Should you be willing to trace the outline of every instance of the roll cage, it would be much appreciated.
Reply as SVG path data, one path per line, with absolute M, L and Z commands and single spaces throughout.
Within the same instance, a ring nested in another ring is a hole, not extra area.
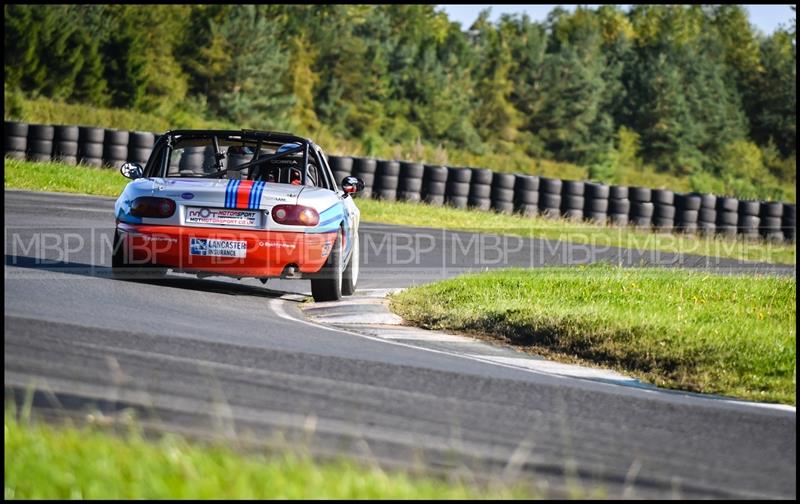
M 202 178 L 220 178 L 226 175 L 228 171 L 239 171 L 248 170 L 248 179 L 253 179 L 261 172 L 259 168 L 268 162 L 302 153 L 300 185 L 305 185 L 309 177 L 309 161 L 313 161 L 317 168 L 319 176 L 325 177 L 330 188 L 336 192 L 338 187 L 322 150 L 312 140 L 287 133 L 251 130 L 170 130 L 160 136 L 154 145 L 151 155 L 144 169 L 144 177 L 166 177 L 169 169 L 169 161 L 172 150 L 179 144 L 191 145 L 193 141 L 209 140 L 214 145 L 215 172 L 204 174 Z M 219 145 L 220 139 L 232 145 L 240 143 L 244 146 L 255 143 L 254 154 L 249 161 L 234 167 L 222 168 L 222 160 L 226 155 L 221 152 Z M 261 147 L 278 147 L 288 143 L 298 143 L 298 147 L 269 155 L 262 155 Z

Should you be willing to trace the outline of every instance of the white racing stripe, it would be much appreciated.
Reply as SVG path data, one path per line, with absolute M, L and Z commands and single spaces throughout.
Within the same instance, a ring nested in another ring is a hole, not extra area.
M 282 299 L 270 299 L 269 304 L 273 312 L 281 318 L 326 330 L 351 335 L 369 340 L 442 355 L 446 355 L 501 367 L 564 379 L 587 379 L 597 383 L 614 387 L 630 387 L 636 380 L 618 375 L 609 380 L 611 371 L 605 371 L 602 378 L 600 373 L 591 377 L 564 373 L 564 369 L 559 369 L 551 364 L 548 370 L 547 365 L 538 364 L 531 364 L 537 359 L 524 359 L 506 358 L 489 355 L 481 355 L 461 353 L 419 346 L 390 339 L 367 335 L 335 327 L 320 324 L 292 316 L 284 310 Z M 686 393 L 649 388 L 635 387 L 638 391 L 651 394 L 681 394 L 688 398 L 706 401 L 717 401 L 735 405 L 777 410 L 796 414 L 796 408 L 788 405 L 742 401 L 714 396 L 705 397 L 700 394 Z M 569 373 L 576 373 L 571 369 Z

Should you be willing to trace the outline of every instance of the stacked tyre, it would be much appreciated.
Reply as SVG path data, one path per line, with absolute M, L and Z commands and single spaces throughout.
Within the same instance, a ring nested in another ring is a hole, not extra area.
M 404 161 L 400 163 L 400 171 L 397 195 L 397 199 L 402 201 L 419 202 L 421 199 L 421 193 L 423 177 L 425 169 L 423 163 L 408 162 Z
M 368 198 L 372 197 L 373 189 L 375 181 L 376 167 L 376 160 L 371 158 L 363 158 L 357 157 L 353 159 L 353 174 L 364 182 L 364 190 L 354 194 L 356 198 Z
M 489 210 L 491 206 L 492 182 L 495 174 L 490 170 L 479 168 L 472 168 L 468 206 L 472 208 L 483 210 Z
M 128 152 L 128 160 L 137 163 L 142 166 L 145 166 L 150 156 L 155 142 L 155 138 L 154 134 L 149 132 L 136 131 L 130 133 Z
M 539 185 L 539 209 L 541 214 L 545 217 L 551 219 L 556 219 L 560 217 L 561 213 L 561 195 L 563 182 L 559 179 L 541 177 Z
M 796 205 L 794 204 L 784 203 L 784 206 L 782 216 L 782 229 L 785 241 L 795 242 L 796 230 Z
M 609 219 L 611 224 L 615 226 L 627 226 L 629 222 L 629 218 L 631 207 L 629 196 L 629 188 L 626 186 L 615 186 L 609 187 Z
M 585 204 L 585 183 L 580 181 L 566 180 L 562 182 L 561 207 L 561 212 L 562 216 L 569 220 L 578 221 L 583 220 L 584 215 L 583 211 Z
M 513 213 L 514 209 L 514 190 L 516 179 L 515 174 L 503 173 L 494 173 L 491 185 L 491 208 L 497 212 L 509 214 Z
M 651 200 L 652 196 L 652 189 L 641 187 L 631 187 L 629 190 L 629 198 L 631 202 L 630 219 L 632 224 L 636 227 L 644 229 L 650 229 L 654 213 L 654 206 Z
M 698 215 L 698 229 L 700 233 L 706 236 L 713 236 L 716 231 L 716 219 L 717 215 L 716 204 L 717 199 L 715 195 L 706 193 L 704 194 L 692 193 L 695 195 L 700 197 L 701 203 Z
M 79 129 L 78 152 L 79 163 L 89 166 L 100 167 L 103 165 L 103 157 L 105 133 L 105 129 L 101 128 L 80 126 Z
M 178 169 L 181 175 L 200 175 L 204 174 L 204 166 L 206 162 L 207 155 L 205 146 L 196 146 L 192 147 L 187 147 L 182 150 L 178 163 Z
M 741 200 L 738 205 L 738 233 L 743 237 L 749 239 L 756 239 L 759 235 L 761 202 L 752 200 Z M 778 223 L 778 229 L 781 226 Z
M 654 207 L 654 213 L 653 224 L 656 230 L 661 231 L 671 232 L 675 226 L 676 209 L 675 202 L 675 192 L 663 189 L 656 189 L 651 191 L 651 196 Z
M 448 167 L 448 174 L 446 186 L 446 203 L 451 206 L 457 208 L 467 208 L 470 191 L 470 184 L 472 173 L 471 168 L 459 167 Z
M 77 165 L 78 155 L 79 127 L 75 126 L 58 125 L 54 127 L 53 160 L 67 164 L 73 165 Z
M 514 205 L 515 211 L 525 216 L 535 216 L 538 214 L 539 188 L 540 182 L 539 177 L 530 175 L 520 175 L 516 175 L 514 194 Z
M 106 129 L 105 132 L 103 158 L 104 165 L 118 170 L 127 160 L 128 156 L 128 147 L 130 136 L 129 132 L 124 130 Z
M 585 183 L 585 200 L 584 215 L 585 219 L 591 222 L 599 224 L 606 224 L 608 217 L 610 190 L 609 186 L 603 184 L 591 182 Z
M 399 180 L 400 164 L 397 160 L 378 160 L 376 166 L 376 179 L 373 197 L 387 201 L 395 201 L 397 194 Z
M 783 203 L 779 202 L 762 202 L 760 206 L 760 215 L 759 232 L 763 238 L 769 241 L 779 242 L 783 241 L 784 237 L 782 222 L 784 207 Z
M 351 175 L 353 172 L 353 160 L 351 157 L 341 156 L 330 156 L 329 159 L 336 184 L 339 186 L 344 178 Z
M 425 165 L 423 176 L 422 188 L 421 193 L 422 200 L 426 203 L 434 205 L 443 205 L 445 200 L 446 184 L 448 173 L 447 167 L 435 165 Z
M 699 211 L 702 204 L 702 197 L 696 194 L 678 194 L 676 198 L 677 222 L 678 229 L 683 232 L 692 234 L 697 232 L 698 226 Z
M 738 199 L 727 197 L 718 197 L 716 203 L 716 230 L 718 235 L 722 235 L 730 238 L 736 236 L 738 223 Z
M 35 161 L 46 162 L 51 160 L 53 151 L 53 143 L 55 131 L 53 126 L 37 124 L 30 124 L 28 128 L 27 147 L 27 156 L 28 160 Z
M 6 121 L 4 124 L 5 157 L 21 160 L 25 160 L 27 147 L 27 140 L 29 129 L 29 124 L 20 122 Z

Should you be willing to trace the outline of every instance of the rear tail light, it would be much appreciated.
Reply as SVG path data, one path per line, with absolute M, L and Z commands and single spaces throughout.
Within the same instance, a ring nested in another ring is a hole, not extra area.
M 319 222 L 319 215 L 317 211 L 312 208 L 298 205 L 277 205 L 270 210 L 274 221 L 280 224 L 289 225 L 316 226 Z
M 169 198 L 149 197 L 139 197 L 134 199 L 131 205 L 131 215 L 138 217 L 163 218 L 169 217 L 174 214 L 176 207 L 175 202 Z

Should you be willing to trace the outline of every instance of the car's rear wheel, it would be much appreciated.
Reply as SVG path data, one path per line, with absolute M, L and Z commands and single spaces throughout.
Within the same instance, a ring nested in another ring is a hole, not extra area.
M 349 296 L 355 293 L 359 270 L 359 247 L 358 234 L 354 233 L 353 237 L 352 252 L 349 262 L 343 274 L 342 285 L 342 294 Z
M 120 231 L 115 229 L 112 252 L 112 276 L 116 279 L 128 280 L 157 279 L 166 276 L 167 268 L 146 264 L 130 264 L 126 257 L 124 245 Z
M 320 271 L 311 278 L 312 296 L 316 302 L 333 301 L 341 299 L 342 295 L 342 277 L 343 279 L 342 267 L 341 232 L 339 232 L 333 245 L 328 259 Z

